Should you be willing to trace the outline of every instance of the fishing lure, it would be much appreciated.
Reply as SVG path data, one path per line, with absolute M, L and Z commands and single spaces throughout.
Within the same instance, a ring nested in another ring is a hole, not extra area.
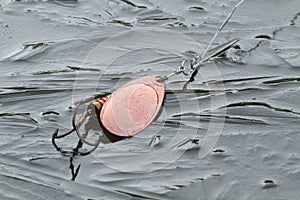
M 101 142 L 105 143 L 102 136 L 94 143 L 87 141 L 88 129 L 83 135 L 78 131 L 88 117 L 97 119 L 97 121 L 100 125 L 104 135 L 111 141 L 117 141 L 127 137 L 131 137 L 145 129 L 157 116 L 161 108 L 165 94 L 165 81 L 174 75 L 183 74 L 190 77 L 189 81 L 185 84 L 184 89 L 188 83 L 193 81 L 198 72 L 199 68 L 209 61 L 211 61 L 233 46 L 238 40 L 235 39 L 224 44 L 212 50 L 210 48 L 214 40 L 227 23 L 232 16 L 237 7 L 241 5 L 245 0 L 241 0 L 231 11 L 219 28 L 209 43 L 203 54 L 201 56 L 197 55 L 191 60 L 184 60 L 179 67 L 170 74 L 166 76 L 154 75 L 147 76 L 128 82 L 112 93 L 105 95 L 100 98 L 92 101 L 87 107 L 76 124 L 76 116 L 79 106 L 85 102 L 81 102 L 76 106 L 72 122 L 73 128 L 69 131 L 61 135 L 58 135 L 58 128 L 52 136 L 52 140 L 55 147 L 60 150 L 55 143 L 55 139 L 62 138 L 75 131 L 80 139 L 79 143 L 77 147 L 81 147 L 83 142 L 84 143 L 94 147 L 88 152 L 77 152 L 82 155 L 86 155 L 95 150 L 100 143 Z M 185 69 L 188 64 L 189 69 Z

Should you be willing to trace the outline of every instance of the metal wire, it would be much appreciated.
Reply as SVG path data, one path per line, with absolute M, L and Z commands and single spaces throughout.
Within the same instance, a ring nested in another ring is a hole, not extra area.
M 189 76 L 191 74 L 195 71 L 199 69 L 202 65 L 210 60 L 217 55 L 213 53 L 209 56 L 205 58 L 206 55 L 215 39 L 225 26 L 233 15 L 234 11 L 246 0 L 242 0 L 237 4 L 235 6 L 228 15 L 223 22 L 216 33 L 215 33 L 213 37 L 210 41 L 204 52 L 199 59 L 199 57 L 194 57 L 192 61 L 187 60 L 183 60 L 180 66 L 170 74 L 166 76 L 161 77 L 156 81 L 161 82 L 167 80 L 171 77 L 175 75 L 181 74 L 181 73 L 185 75 L 185 76 Z M 186 67 L 183 65 L 187 62 L 190 62 L 190 69 L 187 71 Z M 238 41 L 234 41 L 233 44 L 229 45 L 231 46 Z M 223 49 L 228 48 L 228 46 Z

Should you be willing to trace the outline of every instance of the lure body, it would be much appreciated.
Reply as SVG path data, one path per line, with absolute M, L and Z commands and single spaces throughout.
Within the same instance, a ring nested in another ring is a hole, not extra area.
M 93 101 L 92 104 L 93 105 L 95 106 L 95 111 L 94 115 L 97 117 L 99 116 L 101 109 L 104 104 L 111 96 L 111 94 L 109 94 Z

